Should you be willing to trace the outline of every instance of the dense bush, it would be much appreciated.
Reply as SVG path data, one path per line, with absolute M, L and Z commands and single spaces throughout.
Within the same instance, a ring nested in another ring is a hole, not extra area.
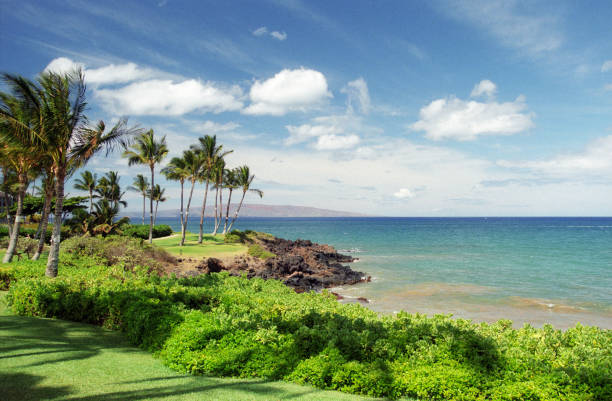
M 44 263 L 26 261 L 15 263 L 10 275 L 9 301 L 17 314 L 54 317 L 97 324 L 124 331 L 132 342 L 152 351 L 171 367 L 182 372 L 289 380 L 314 385 L 320 388 L 395 398 L 405 396 L 434 400 L 612 400 L 612 331 L 578 325 L 563 332 L 550 327 L 513 329 L 509 320 L 492 324 L 474 324 L 469 321 L 441 316 L 429 317 L 404 313 L 381 315 L 360 306 L 339 304 L 331 294 L 295 293 L 278 281 L 232 277 L 225 273 L 198 276 L 193 278 L 162 278 L 146 274 L 143 269 L 125 270 L 120 266 L 97 265 L 84 256 L 60 267 L 58 279 L 48 279 L 43 276 Z
M 149 267 L 151 271 L 161 271 L 166 264 L 174 264 L 177 260 L 162 248 L 152 245 L 141 239 L 117 236 L 100 237 L 81 236 L 70 238 L 61 242 L 60 250 L 66 255 L 69 255 L 78 259 L 84 257 L 93 259 L 98 263 L 110 266 L 120 264 L 125 268 L 131 270 L 138 266 L 145 266 Z
M 36 228 L 26 227 L 20 227 L 19 236 L 26 237 L 35 238 L 37 230 Z M 8 227 L 5 225 L 0 225 L 0 238 L 8 238 Z M 61 234 L 62 238 L 67 238 L 70 234 L 70 230 L 66 227 L 62 226 L 61 230 Z M 46 243 L 50 243 L 51 238 L 52 234 L 52 228 L 48 227 L 45 238 Z
M 247 253 L 251 256 L 256 257 L 262 259 L 266 259 L 271 258 L 277 256 L 273 253 L 268 251 L 258 244 L 253 244 L 248 247 L 248 249 Z
M 120 227 L 123 235 L 144 239 L 149 239 L 149 225 L 135 224 L 125 224 Z M 171 235 L 173 231 L 171 227 L 167 225 L 155 225 L 153 228 L 153 238 L 158 238 L 167 236 Z

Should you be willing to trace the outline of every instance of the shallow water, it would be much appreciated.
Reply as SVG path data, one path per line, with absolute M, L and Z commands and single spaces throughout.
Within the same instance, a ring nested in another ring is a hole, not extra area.
M 371 302 L 367 305 L 375 310 L 389 312 L 403 310 L 430 314 L 441 313 L 482 321 L 512 319 L 518 326 L 526 322 L 537 326 L 550 323 L 561 329 L 579 323 L 612 329 L 612 218 L 284 218 L 244 218 L 237 221 L 236 228 L 263 231 L 289 239 L 303 238 L 332 245 L 359 258 L 352 267 L 374 277 L 372 282 L 335 289 L 350 301 L 353 297 L 367 297 Z M 157 219 L 161 223 L 170 224 L 178 230 L 178 221 L 174 219 Z M 197 232 L 198 226 L 190 224 L 189 230 Z

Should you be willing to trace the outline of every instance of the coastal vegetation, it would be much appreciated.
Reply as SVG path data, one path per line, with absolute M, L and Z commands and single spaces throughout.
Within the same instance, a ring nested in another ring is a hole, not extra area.
M 120 260 L 109 261 L 92 247 L 66 243 L 62 251 L 62 268 L 58 277 L 52 281 L 43 277 L 44 265 L 36 261 L 19 261 L 1 269 L 0 277 L 9 289 L 8 301 L 15 313 L 27 316 L 51 317 L 93 324 L 122 331 L 130 342 L 150 351 L 171 368 L 186 373 L 223 376 L 258 377 L 273 380 L 283 380 L 351 393 L 394 398 L 407 397 L 436 400 L 607 400 L 612 396 L 612 332 L 594 327 L 577 326 L 562 332 L 547 325 L 537 330 L 529 325 L 514 330 L 510 321 L 477 324 L 444 316 L 411 315 L 403 312 L 393 315 L 380 315 L 359 305 L 339 304 L 330 293 L 296 293 L 276 280 L 248 279 L 221 273 L 188 278 L 160 277 L 151 270 Z

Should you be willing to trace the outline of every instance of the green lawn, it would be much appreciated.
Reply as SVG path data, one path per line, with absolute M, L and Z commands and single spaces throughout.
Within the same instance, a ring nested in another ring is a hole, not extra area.
M 171 254 L 179 256 L 206 257 L 218 257 L 216 258 L 230 257 L 247 253 L 248 247 L 243 244 L 228 244 L 224 243 L 224 236 L 220 234 L 213 236 L 209 234 L 204 235 L 202 244 L 197 244 L 198 234 L 187 233 L 185 245 L 181 248 L 180 244 L 180 234 L 153 240 L 155 244 L 164 248 Z
M 268 382 L 250 379 L 227 379 L 182 375 L 164 366 L 147 352 L 130 346 L 120 333 L 93 326 L 58 320 L 15 316 L 6 308 L 4 300 L 5 292 L 0 292 L 0 400 L 89 400 L 108 401 L 131 400 L 352 400 L 365 400 L 369 398 L 360 397 L 281 382 Z

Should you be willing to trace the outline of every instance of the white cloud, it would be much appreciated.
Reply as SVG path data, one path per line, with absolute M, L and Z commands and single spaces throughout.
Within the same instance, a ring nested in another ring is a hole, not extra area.
M 128 63 L 117 65 L 113 64 L 95 69 L 87 69 L 85 72 L 85 78 L 87 83 L 104 85 L 105 84 L 124 83 L 151 78 L 156 74 L 153 70 L 140 68 L 135 63 Z
M 221 132 L 226 132 L 234 130 L 240 127 L 240 124 L 233 122 L 228 122 L 223 124 L 208 120 L 203 123 L 194 125 L 194 129 L 198 131 L 202 131 L 204 133 L 211 133 L 213 134 Z
M 605 72 L 612 71 L 612 60 L 608 60 L 603 63 L 601 68 L 601 72 Z
M 479 82 L 473 89 L 470 96 L 473 97 L 479 97 L 483 95 L 490 97 L 495 96 L 497 90 L 497 86 L 491 81 L 486 79 Z
M 588 144 L 582 152 L 570 153 L 558 156 L 548 160 L 534 161 L 524 161 L 514 162 L 502 160 L 497 163 L 502 167 L 527 169 L 557 177 L 562 176 L 567 178 L 574 177 L 584 177 L 584 175 L 589 173 L 597 175 L 605 173 L 612 173 L 612 159 L 610 156 L 612 153 L 612 135 L 608 136 L 602 137 L 595 140 Z
M 354 147 L 360 142 L 360 138 L 356 134 L 344 135 L 338 135 L 330 134 L 320 136 L 314 146 L 317 150 L 330 150 L 349 149 Z
M 221 88 L 210 82 L 203 82 L 192 79 L 176 83 L 170 80 L 150 80 L 134 83 L 118 89 L 99 89 L 94 92 L 94 96 L 101 101 L 104 108 L 111 112 L 122 115 L 156 115 L 177 116 L 196 111 L 217 113 L 225 111 L 240 110 L 243 105 L 241 101 L 242 91 L 239 87 Z
M 85 65 L 81 63 L 77 63 L 70 59 L 65 57 L 54 58 L 45 68 L 44 71 L 47 72 L 53 72 L 61 74 L 68 73 L 80 68 L 80 69 L 84 69 Z
M 433 140 L 452 139 L 463 141 L 473 140 L 482 135 L 509 135 L 518 133 L 533 127 L 532 114 L 527 112 L 524 97 L 520 96 L 514 101 L 501 103 L 494 101 L 481 102 L 462 100 L 450 95 L 450 97 L 435 100 L 420 110 L 420 120 L 410 126 L 413 130 L 426 132 L 426 137 Z M 491 85 L 482 82 L 471 92 L 491 93 L 495 85 L 489 81 Z
M 292 145 L 308 141 L 309 139 L 319 137 L 325 135 L 331 135 L 341 133 L 343 132 L 342 128 L 334 125 L 317 125 L 303 124 L 305 125 L 295 126 L 288 125 L 286 127 L 290 134 L 290 136 L 285 139 L 285 145 Z
M 508 1 L 496 0 L 475 0 L 470 2 L 438 1 L 439 10 L 448 16 L 459 21 L 472 23 L 486 31 L 506 46 L 525 51 L 532 55 L 538 55 L 559 49 L 563 42 L 563 36 L 558 28 L 559 20 L 554 14 L 555 9 L 547 10 L 539 10 L 536 2 L 526 4 L 513 0 Z
M 328 98 L 332 96 L 328 89 L 326 78 L 321 72 L 309 69 L 301 68 L 293 70 L 285 69 L 264 81 L 255 81 L 250 90 L 250 98 L 252 102 L 243 112 L 247 114 L 258 115 L 273 115 L 280 116 L 292 111 L 304 111 L 320 105 Z
M 287 39 L 287 35 L 285 32 L 273 31 L 271 33 L 270 31 L 270 36 L 280 41 L 283 41 Z
M 358 105 L 360 111 L 364 114 L 368 114 L 371 106 L 371 102 L 370 98 L 367 84 L 365 80 L 361 77 L 353 81 L 351 81 L 340 91 L 347 94 L 347 100 L 349 112 L 354 112 L 354 104 Z
M 414 198 L 415 194 L 409 189 L 405 188 L 402 188 L 393 194 L 393 196 L 399 199 Z
M 258 28 L 251 33 L 255 36 L 260 36 L 265 35 L 268 31 L 267 27 L 263 26 L 259 28 Z

